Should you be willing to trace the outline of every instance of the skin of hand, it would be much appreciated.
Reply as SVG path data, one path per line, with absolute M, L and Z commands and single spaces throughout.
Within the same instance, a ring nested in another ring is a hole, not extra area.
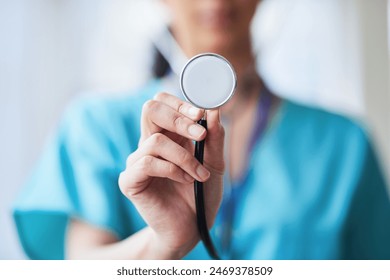
M 221 202 L 223 189 L 224 157 L 223 159 L 224 130 L 220 122 L 220 110 L 207 111 L 207 117 L 208 127 L 207 131 L 195 122 L 203 116 L 204 111 L 193 106 L 167 93 L 160 93 L 143 105 L 141 124 L 141 136 L 137 150 L 128 156 L 126 168 L 119 176 L 119 185 L 122 192 L 135 206 L 152 231 L 153 233 L 151 242 L 155 242 L 156 250 L 177 258 L 183 257 L 196 245 L 199 240 L 196 218 L 193 183 L 195 179 L 204 182 L 205 200 L 208 225 L 210 228 L 214 221 Z M 195 159 L 193 140 L 198 141 L 206 139 L 205 144 L 204 167 Z

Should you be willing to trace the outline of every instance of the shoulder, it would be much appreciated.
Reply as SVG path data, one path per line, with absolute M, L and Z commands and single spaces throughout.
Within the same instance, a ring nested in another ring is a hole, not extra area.
M 315 166 L 331 174 L 342 172 L 355 178 L 364 169 L 368 158 L 373 152 L 370 137 L 368 132 L 364 125 L 360 122 L 351 118 L 336 113 L 286 100 L 282 103 L 279 115 L 279 125 L 276 126 L 277 136 L 277 149 L 290 158 L 298 160 L 302 163 L 299 168 L 307 169 L 307 163 L 316 163 Z
M 302 104 L 288 100 L 284 100 L 283 108 L 284 117 L 282 121 L 289 124 L 290 130 L 295 129 L 304 134 L 300 137 L 306 137 L 307 140 L 315 142 L 318 144 L 329 142 L 333 142 L 334 146 L 354 143 L 354 144 L 363 146 L 368 145 L 369 139 L 369 133 L 365 124 L 361 121 L 338 113 L 332 112 L 319 108 Z
M 160 81 L 152 81 L 141 88 L 119 94 L 103 95 L 96 96 L 92 95 L 83 95 L 72 101 L 65 112 L 60 125 L 60 130 L 70 130 L 77 134 L 84 134 L 86 133 L 115 135 L 125 128 L 129 129 L 136 128 L 139 124 L 140 115 L 142 110 L 142 106 L 146 101 L 154 96 L 160 89 Z
M 56 138 L 60 145 L 68 150 L 68 152 L 77 155 L 87 155 L 95 157 L 98 155 L 108 155 L 111 157 L 124 157 L 137 147 L 140 131 L 140 118 L 143 104 L 160 90 L 160 82 L 154 81 L 140 89 L 119 94 L 103 96 L 83 95 L 72 102 L 67 108 L 61 121 L 56 134 Z
M 85 123 L 92 124 L 100 123 L 102 125 L 106 125 L 115 123 L 114 121 L 119 119 L 130 118 L 138 115 L 142 108 L 142 106 L 146 101 L 154 96 L 160 89 L 160 81 L 153 81 L 140 88 L 127 92 L 112 94 L 108 94 L 96 96 L 89 94 L 85 94 L 72 101 L 65 111 L 64 120 L 71 123 L 81 121 Z

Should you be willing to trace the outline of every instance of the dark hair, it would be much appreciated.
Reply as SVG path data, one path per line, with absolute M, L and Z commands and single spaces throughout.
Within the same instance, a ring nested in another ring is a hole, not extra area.
M 168 62 L 162 54 L 158 49 L 158 48 L 154 46 L 153 49 L 153 55 L 152 74 L 154 78 L 162 78 L 168 74 L 171 70 L 171 68 Z

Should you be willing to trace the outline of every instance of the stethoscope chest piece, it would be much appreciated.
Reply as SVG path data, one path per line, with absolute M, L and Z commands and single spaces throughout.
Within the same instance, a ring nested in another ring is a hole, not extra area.
M 233 97 L 237 82 L 236 74 L 231 64 L 223 57 L 217 54 L 209 53 L 204 53 L 196 56 L 189 60 L 181 72 L 180 84 L 183 94 L 187 101 L 199 108 L 206 109 L 214 109 L 220 107 Z

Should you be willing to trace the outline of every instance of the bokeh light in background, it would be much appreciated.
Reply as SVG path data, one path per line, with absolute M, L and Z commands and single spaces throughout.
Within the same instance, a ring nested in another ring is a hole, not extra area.
M 122 93 L 145 82 L 149 78 L 152 59 L 151 38 L 160 31 L 167 17 L 158 0 L 0 0 L 0 193 L 0 259 L 25 258 L 19 247 L 10 213 L 11 203 L 40 153 L 49 134 L 55 127 L 64 109 L 70 100 L 82 94 Z M 386 112 L 390 99 L 388 88 L 388 57 L 386 35 L 386 0 L 264 0 L 255 20 L 253 29 L 260 70 L 273 90 L 281 95 L 371 121 L 378 137 L 378 142 L 383 143 L 390 138 L 390 114 Z M 381 155 L 390 154 L 382 143 Z M 372 77 L 373 73 L 379 73 L 378 77 Z

